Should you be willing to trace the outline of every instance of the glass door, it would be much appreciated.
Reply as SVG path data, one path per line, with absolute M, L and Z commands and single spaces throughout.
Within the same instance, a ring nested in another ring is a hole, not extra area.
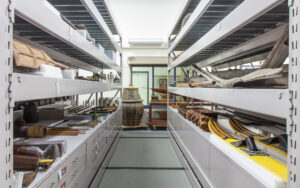
M 148 106 L 149 104 L 149 96 L 150 98 L 149 91 L 149 72 L 147 71 L 132 71 L 132 85 L 137 88 L 139 89 L 139 93 L 143 102 L 144 106 Z

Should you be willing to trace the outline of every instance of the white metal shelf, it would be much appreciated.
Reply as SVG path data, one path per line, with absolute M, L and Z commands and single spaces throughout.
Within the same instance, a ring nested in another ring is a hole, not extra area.
M 93 17 L 98 24 L 102 26 L 102 28 L 108 36 L 112 44 L 115 48 L 117 51 L 122 52 L 122 50 L 120 46 L 115 40 L 113 35 L 110 29 L 107 25 L 105 21 L 101 15 L 98 9 L 93 0 L 81 0 L 81 2 L 85 5 L 87 9 Z
M 279 40 L 287 24 L 284 24 L 270 31 L 256 37 L 231 49 L 225 51 L 209 58 L 196 63 L 199 67 L 203 67 L 213 65 L 224 64 L 225 62 L 229 62 L 232 60 L 240 58 L 249 54 L 259 53 L 260 52 L 265 53 L 265 49 L 271 49 L 275 43 Z M 265 59 L 267 54 L 265 54 L 261 60 Z
M 177 21 L 177 22 L 174 26 L 170 35 L 177 35 L 180 31 L 182 22 L 186 15 L 190 14 L 191 13 L 195 10 L 200 1 L 201 0 L 188 0 L 184 8 L 184 9 L 179 18 Z
M 195 43 L 191 46 L 172 63 L 168 67 L 169 70 L 174 68 L 178 66 L 181 66 L 189 60 L 202 52 L 205 54 L 201 54 L 202 58 L 214 52 L 214 48 L 210 49 L 207 53 L 203 52 L 215 44 L 221 41 L 253 21 L 284 2 L 284 0 L 246 0 L 243 2 L 222 20 L 199 39 L 197 38 Z M 265 23 L 264 19 L 262 22 L 258 22 L 253 25 L 248 26 L 254 29 L 260 30 L 262 29 L 257 29 L 255 24 Z M 270 25 L 265 24 L 265 26 L 273 27 L 276 20 L 272 20 Z M 227 39 L 233 41 L 241 40 L 240 38 L 238 39 Z M 221 45 L 229 46 L 228 42 Z M 225 47 L 220 47 L 220 49 L 225 49 Z M 195 11 L 194 16 L 197 15 Z M 264 27 L 261 24 L 260 27 Z M 277 18 L 280 19 L 281 17 Z M 229 44 L 232 45 L 232 43 Z
M 93 0 L 74 0 L 70 2 L 69 0 L 48 0 L 48 2 L 52 4 L 56 9 L 72 23 L 78 25 L 84 25 L 90 33 L 90 35 L 106 49 L 114 50 L 115 49 L 121 52 L 120 46 L 115 40 L 113 35 L 102 16 L 96 6 Z
M 188 20 L 185 24 L 181 29 L 180 31 L 173 42 L 171 44 L 169 48 L 169 53 L 171 53 L 175 48 L 182 40 L 184 37 L 192 28 L 193 27 L 204 12 L 212 2 L 214 0 L 203 0 L 199 2 L 199 3 L 193 12 Z
M 225 17 L 245 0 L 204 0 L 199 3 L 197 8 L 193 11 L 190 17 L 182 28 L 171 47 L 175 51 L 184 51 L 194 43 L 195 39 L 199 39 Z
M 121 84 L 111 84 L 103 83 L 95 81 L 75 80 L 65 79 L 51 78 L 33 75 L 25 74 L 13 73 L 12 78 L 12 86 L 11 88 L 14 102 L 32 100 L 40 99 L 51 98 L 66 96 L 85 94 L 108 91 L 119 89 L 121 89 Z
M 183 118 L 183 116 L 179 114 L 177 109 L 173 109 L 169 105 L 168 110 L 168 126 L 178 144 L 187 158 L 197 176 L 200 180 L 204 187 L 230 187 L 237 188 L 243 186 L 244 188 L 261 187 L 286 187 L 286 183 L 274 175 L 270 172 L 248 158 L 227 144 L 222 140 L 211 133 L 205 132 L 192 122 Z M 231 174 L 226 174 L 229 170 Z
M 200 181 L 203 187 L 213 187 L 210 181 L 209 177 L 207 173 L 209 164 L 209 152 L 207 152 L 209 149 L 209 139 L 210 133 L 204 131 L 191 122 L 185 119 L 179 114 L 177 110 L 172 108 L 173 107 L 168 106 L 168 127 L 170 131 L 173 135 L 176 141 L 180 147 L 183 153 L 187 159 L 195 174 Z
M 13 38 L 24 43 L 36 48 L 40 49 L 44 51 L 55 61 L 60 62 L 72 68 L 78 69 L 79 68 L 93 72 L 102 72 L 103 69 L 99 67 L 96 67 L 90 64 L 88 64 L 82 61 L 71 56 L 65 54 L 61 52 L 45 46 L 26 38 L 22 37 L 18 35 L 14 35 Z
M 93 0 L 94 3 L 100 13 L 108 26 L 113 35 L 120 35 L 119 31 L 115 24 L 114 19 L 110 12 L 111 8 L 105 1 L 106 0 Z
M 39 32 L 43 31 L 49 35 L 42 36 L 43 40 L 42 40 L 41 44 L 45 43 L 49 45 L 49 46 L 53 45 L 55 50 L 60 50 L 66 52 L 72 53 L 77 52 L 73 55 L 79 57 L 86 56 L 88 57 L 84 57 L 87 61 L 84 62 L 88 64 L 94 60 L 93 65 L 97 67 L 101 67 L 103 63 L 103 68 L 110 68 L 120 72 L 121 68 L 115 63 L 105 54 L 99 50 L 78 32 L 65 22 L 61 17 L 57 15 L 44 4 L 46 3 L 42 1 L 30 0 L 25 1 L 21 0 L 16 0 L 15 5 L 15 11 L 17 16 L 25 20 L 34 26 L 42 30 L 37 31 L 36 28 L 30 31 L 31 28 L 23 28 L 21 27 L 25 24 L 21 23 L 15 26 L 17 31 L 20 28 L 24 29 L 22 31 L 26 32 Z M 22 33 L 22 36 L 26 36 L 27 33 Z
M 169 87 L 167 92 L 198 99 L 208 101 L 223 106 L 261 114 L 284 119 L 286 118 L 288 113 L 286 109 L 288 108 L 288 89 L 235 89 L 213 88 L 195 88 L 173 87 Z

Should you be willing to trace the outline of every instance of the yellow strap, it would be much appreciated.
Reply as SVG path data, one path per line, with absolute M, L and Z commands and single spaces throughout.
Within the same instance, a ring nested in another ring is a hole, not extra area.
M 45 160 L 40 160 L 40 163 L 47 162 L 53 162 L 55 160 L 53 159 L 43 159 Z

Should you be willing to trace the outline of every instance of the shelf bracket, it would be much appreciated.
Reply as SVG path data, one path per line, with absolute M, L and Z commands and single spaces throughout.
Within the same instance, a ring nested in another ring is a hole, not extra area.
M 10 22 L 10 23 L 14 23 L 15 21 L 15 15 L 14 11 L 15 3 L 14 2 L 16 1 L 12 0 L 9 0 L 8 11 L 8 15 Z

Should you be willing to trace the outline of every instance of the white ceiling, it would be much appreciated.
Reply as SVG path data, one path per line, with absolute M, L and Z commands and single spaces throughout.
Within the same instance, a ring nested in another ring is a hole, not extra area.
M 108 7 L 118 29 L 123 39 L 127 40 L 131 38 L 160 38 L 164 40 L 167 40 L 176 22 L 180 15 L 183 10 L 187 0 L 105 0 Z

